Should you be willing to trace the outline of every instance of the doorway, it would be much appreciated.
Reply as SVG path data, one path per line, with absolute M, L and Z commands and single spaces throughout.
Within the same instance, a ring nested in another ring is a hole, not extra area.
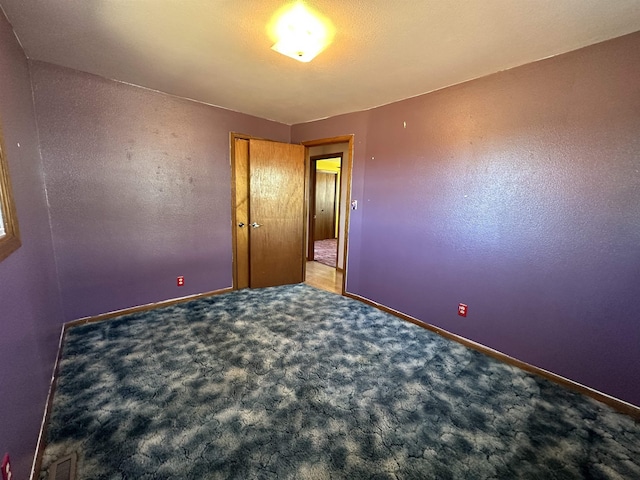
M 343 152 L 310 156 L 309 195 L 309 205 L 307 260 L 315 261 L 334 268 L 338 268 L 338 249 L 340 226 L 342 187 L 342 177 L 341 173 Z
M 307 283 L 318 286 L 308 280 L 310 276 L 328 286 L 333 285 L 332 291 L 344 293 L 346 288 L 349 214 L 350 215 L 351 178 L 353 155 L 354 135 L 348 135 L 304 142 L 309 170 L 308 179 L 308 193 L 309 205 L 307 211 L 307 247 L 306 251 L 307 263 Z M 333 212 L 333 223 L 324 219 L 324 224 L 332 223 L 333 227 L 334 245 L 337 244 L 336 261 L 331 267 L 318 262 L 316 256 L 317 252 L 314 247 L 317 240 L 324 242 L 320 237 L 331 237 L 331 231 L 327 234 L 323 227 L 319 228 L 326 233 L 316 234 L 318 219 L 321 214 L 328 216 L 332 207 L 326 205 L 331 203 L 331 194 L 326 195 L 329 199 L 321 213 L 322 207 L 318 205 L 320 196 L 316 187 L 317 173 L 333 169 L 333 177 L 329 177 L 320 188 L 332 190 L 325 184 L 331 185 L 331 179 L 335 180 L 336 204 Z M 325 161 L 333 159 L 334 168 L 327 167 Z

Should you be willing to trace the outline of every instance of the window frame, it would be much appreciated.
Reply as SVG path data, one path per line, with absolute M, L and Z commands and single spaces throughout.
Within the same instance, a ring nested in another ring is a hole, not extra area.
M 3 135 L 2 131 L 0 126 L 0 207 L 2 211 L 1 221 L 3 222 L 5 233 L 0 239 L 0 263 L 21 246 L 21 242 L 17 216 L 9 174 Z

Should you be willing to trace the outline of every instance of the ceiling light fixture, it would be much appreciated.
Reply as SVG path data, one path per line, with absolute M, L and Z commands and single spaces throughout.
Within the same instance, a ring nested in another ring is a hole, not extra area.
M 327 47 L 331 43 L 333 35 L 333 28 L 330 22 L 310 10 L 300 2 L 286 7 L 276 14 L 270 28 L 272 35 L 276 42 L 272 47 L 273 50 L 302 62 L 309 62 Z

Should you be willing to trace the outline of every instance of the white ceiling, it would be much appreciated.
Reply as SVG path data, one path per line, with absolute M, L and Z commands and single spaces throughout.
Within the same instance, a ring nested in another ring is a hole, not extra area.
M 41 60 L 287 124 L 293 124 L 369 108 L 407 98 L 640 30 L 640 0 L 309 0 L 305 3 L 331 19 L 337 29 L 333 44 L 310 63 L 303 64 L 272 51 L 267 26 L 276 10 L 290 2 L 277 0 L 0 0 L 1 4 L 29 58 Z

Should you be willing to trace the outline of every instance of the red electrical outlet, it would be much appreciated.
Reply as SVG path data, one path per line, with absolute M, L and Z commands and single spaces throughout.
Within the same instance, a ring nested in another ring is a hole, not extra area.
M 458 315 L 463 317 L 467 317 L 468 308 L 469 307 L 465 304 L 460 303 L 458 306 Z
M 9 455 L 5 454 L 2 464 L 2 480 L 12 480 L 13 478 L 10 462 Z
M 177 279 L 177 286 L 182 287 L 180 286 L 184 286 L 184 276 L 178 276 Z

